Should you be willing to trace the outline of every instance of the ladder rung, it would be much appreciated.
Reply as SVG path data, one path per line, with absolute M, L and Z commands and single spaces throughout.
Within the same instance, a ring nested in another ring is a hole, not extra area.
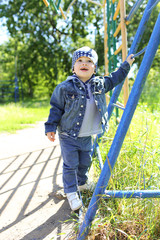
M 60 6 L 59 9 L 65 21 L 67 18 L 64 13 L 62 8 Z
M 117 27 L 115 32 L 113 36 L 116 37 L 117 36 L 121 29 L 121 23 L 119 23 L 118 27 Z
M 114 52 L 114 55 L 117 55 L 122 49 L 122 43 L 119 48 Z
M 116 56 L 114 55 L 113 55 L 109 57 L 109 61 L 110 61 Z
M 43 1 L 45 4 L 47 8 L 49 5 L 49 4 L 47 0 L 43 0 Z
M 125 108 L 114 103 L 112 105 L 122 110 L 125 110 Z
M 104 194 L 104 198 L 112 198 L 110 197 L 119 198 L 135 198 L 139 199 L 146 198 L 160 198 L 160 190 L 127 190 L 129 191 L 125 190 L 107 190 L 105 191 L 106 197 Z
M 114 22 L 115 21 L 117 17 L 118 13 L 119 15 L 120 7 L 120 0 L 119 0 L 115 13 L 113 17 Z

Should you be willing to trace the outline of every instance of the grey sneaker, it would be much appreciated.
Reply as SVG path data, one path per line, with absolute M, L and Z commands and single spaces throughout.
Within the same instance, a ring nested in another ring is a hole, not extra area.
M 85 184 L 78 186 L 80 191 L 89 190 L 88 187 L 89 187 L 86 182 Z
M 80 200 L 78 195 L 77 192 L 73 192 L 71 193 L 67 193 L 66 195 L 70 206 L 73 211 L 77 210 L 82 207 L 82 201 Z
M 82 185 L 78 186 L 80 191 L 88 190 L 93 191 L 95 188 L 96 184 L 94 182 L 86 181 L 88 182 Z

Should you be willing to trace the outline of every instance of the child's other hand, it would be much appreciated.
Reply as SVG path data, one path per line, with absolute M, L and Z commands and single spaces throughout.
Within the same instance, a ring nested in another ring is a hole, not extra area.
M 53 142 L 55 141 L 55 133 L 53 132 L 48 132 L 47 135 L 48 139 Z
M 133 58 L 134 54 L 130 54 L 127 58 L 126 60 L 130 65 L 130 67 L 133 63 L 135 59 Z

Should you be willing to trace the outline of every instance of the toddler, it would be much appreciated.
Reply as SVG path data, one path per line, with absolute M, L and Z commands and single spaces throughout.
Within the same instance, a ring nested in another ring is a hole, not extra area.
M 62 156 L 63 158 L 63 178 L 64 192 L 65 192 L 71 208 L 74 211 L 78 209 L 83 205 L 77 193 L 77 183 L 80 190 L 85 189 L 87 180 L 87 172 L 91 164 L 91 152 L 92 148 L 91 135 L 102 133 L 102 125 L 107 131 L 108 127 L 106 99 L 105 93 L 111 90 L 125 79 L 134 60 L 132 53 L 121 65 L 120 68 L 109 76 L 102 77 L 100 76 L 95 76 L 97 69 L 98 57 L 96 52 L 92 49 L 86 46 L 77 50 L 73 53 L 72 66 L 73 75 L 68 77 L 65 81 L 57 85 L 51 97 L 51 102 L 50 100 L 51 108 L 48 120 L 45 124 L 45 132 L 49 140 L 54 142 L 55 138 L 56 130 L 58 130 Z

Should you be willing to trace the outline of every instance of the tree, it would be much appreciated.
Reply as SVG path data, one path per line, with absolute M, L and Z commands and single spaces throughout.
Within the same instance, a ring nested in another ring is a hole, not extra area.
M 89 4 L 84 1 L 78 1 L 72 8 L 66 23 L 60 16 L 56 15 L 54 9 L 45 8 L 43 1 L 37 1 L 20 0 L 17 2 L 9 0 L 8 3 L 1 1 L 0 10 L 0 17 L 6 17 L 6 21 L 7 27 L 12 37 L 15 41 L 18 47 L 17 48 L 19 72 L 25 89 L 25 94 L 33 98 L 34 93 L 38 94 L 38 91 L 41 95 L 45 88 L 45 94 L 51 94 L 57 82 L 64 80 L 68 74 L 71 74 L 71 54 L 77 47 L 81 47 L 82 42 L 93 47 L 93 43 L 86 38 L 90 31 L 88 27 L 92 22 L 97 7 L 90 5 L 90 11 L 87 10 Z M 64 10 L 69 5 L 70 1 L 65 1 L 64 6 Z
M 0 0 L 0 18 L 6 17 L 6 24 L 11 36 L 10 42 L 1 49 L 2 52 L 8 52 L 6 59 L 2 56 L 3 62 L 8 61 L 8 65 L 12 58 L 11 70 L 6 76 L 11 77 L 15 74 L 14 64 L 15 54 L 16 54 L 18 61 L 17 71 L 22 80 L 24 89 L 24 94 L 31 97 L 36 96 L 42 96 L 51 95 L 52 92 L 56 84 L 66 79 L 66 76 L 72 74 L 71 67 L 71 60 L 73 51 L 83 45 L 87 45 L 95 48 L 99 56 L 99 68 L 104 65 L 103 25 L 103 16 L 101 7 L 95 5 L 84 0 L 81 1 L 77 0 L 70 10 L 67 16 L 67 21 L 64 21 L 61 15 L 57 15 L 53 7 L 51 8 L 47 8 L 42 1 L 36 0 L 32 1 L 26 0 L 19 0 L 18 2 L 13 0 Z M 133 39 L 134 33 L 140 21 L 141 14 L 137 14 L 128 28 L 128 32 L 129 48 Z M 147 28 L 147 32 L 141 42 L 139 49 L 141 49 L 145 46 L 152 31 L 152 28 Z M 70 0 L 61 1 L 62 8 L 66 11 L 71 1 Z M 157 10 L 153 12 L 153 16 L 150 21 L 154 23 L 157 16 Z M 6 69 L 3 63 L 3 75 Z M 141 57 L 136 61 L 140 64 Z M 141 8 L 139 13 L 143 12 Z M 17 47 L 17 51 L 15 52 L 16 47 Z M 132 1 L 128 1 L 129 4 Z

